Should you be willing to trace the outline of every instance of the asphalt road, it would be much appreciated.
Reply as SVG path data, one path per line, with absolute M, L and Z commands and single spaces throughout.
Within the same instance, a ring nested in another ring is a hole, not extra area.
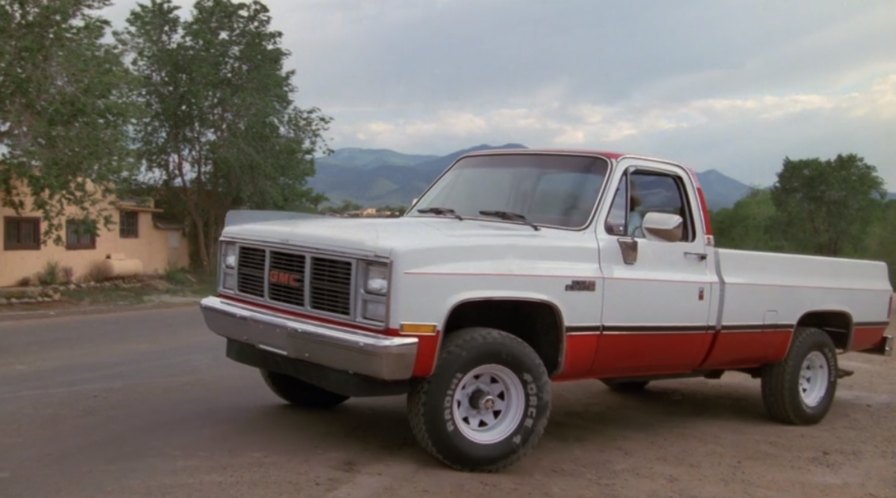
M 598 382 L 556 383 L 553 416 L 540 446 L 527 459 L 502 474 L 462 474 L 442 467 L 416 446 L 404 417 L 404 397 L 354 399 L 332 411 L 303 411 L 285 406 L 267 390 L 256 372 L 224 358 L 224 340 L 207 331 L 195 307 L 9 321 L 0 318 L 0 497 L 197 496 L 545 496 L 896 496 L 896 359 L 852 354 L 840 360 L 857 374 L 841 382 L 834 408 L 822 424 L 812 427 L 789 427 L 770 422 L 764 415 L 757 382 L 733 373 L 721 381 L 685 380 L 652 384 L 642 396 L 624 396 L 610 392 Z

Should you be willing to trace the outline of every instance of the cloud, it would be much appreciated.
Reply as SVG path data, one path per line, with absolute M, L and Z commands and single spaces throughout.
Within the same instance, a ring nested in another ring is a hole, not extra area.
M 873 150 L 882 148 L 894 153 L 892 144 L 868 142 L 867 138 L 882 132 L 896 133 L 896 73 L 875 80 L 866 88 L 858 92 L 830 94 L 755 95 L 738 98 L 701 98 L 665 105 L 631 102 L 614 105 L 545 105 L 529 108 L 499 108 L 488 110 L 460 109 L 438 111 L 427 118 L 382 120 L 343 125 L 339 142 L 414 151 L 425 151 L 419 144 L 438 143 L 447 151 L 477 143 L 521 142 L 534 146 L 587 148 L 604 148 L 674 157 L 678 155 L 693 156 L 692 149 L 714 157 L 692 157 L 697 163 L 709 163 L 713 160 L 738 165 L 734 176 L 753 183 L 770 183 L 784 156 L 823 155 L 836 143 L 841 147 L 828 153 L 856 151 L 885 159 L 881 168 L 890 167 L 889 158 Z M 882 172 L 892 186 L 896 180 L 888 168 Z M 730 149 L 732 157 L 721 159 L 717 153 Z M 856 140 L 858 129 L 869 129 L 868 133 Z M 742 147 L 731 146 L 732 141 L 749 145 Z M 725 170 L 725 166 L 705 164 Z M 782 143 L 782 135 L 790 138 Z
M 896 74 L 893 74 L 875 81 L 870 91 L 870 98 L 858 101 L 852 112 L 852 116 L 861 116 L 865 115 L 872 116 L 881 120 L 892 120 L 896 119 Z
M 399 118 L 392 122 L 379 120 L 349 126 L 349 134 L 356 134 L 360 138 L 375 136 L 387 146 L 400 144 L 409 139 L 444 137 L 470 138 L 496 132 L 516 134 L 541 134 L 553 145 L 582 145 L 591 142 L 619 142 L 629 137 L 671 130 L 680 130 L 735 121 L 760 121 L 772 124 L 791 115 L 805 113 L 835 113 L 880 121 L 887 126 L 896 115 L 896 73 L 876 80 L 865 91 L 837 95 L 809 94 L 777 95 L 758 95 L 740 98 L 713 98 L 699 99 L 662 106 L 653 106 L 637 102 L 603 106 L 585 105 L 524 108 L 499 108 L 491 110 L 442 110 L 425 119 Z
M 335 118 L 331 126 L 332 147 L 389 147 L 408 152 L 444 153 L 481 143 L 521 142 L 531 146 L 603 147 L 637 151 L 723 168 L 748 182 L 768 183 L 784 155 L 822 155 L 845 151 L 861 153 L 880 166 L 892 189 L 896 190 L 896 123 L 896 59 L 893 48 L 896 14 L 892 0 L 849 1 L 815 0 L 810 7 L 800 2 L 708 0 L 685 2 L 615 2 L 592 0 L 565 0 L 561 2 L 517 2 L 510 0 L 370 1 L 364 0 L 267 0 L 274 28 L 283 32 L 283 44 L 291 53 L 287 68 L 296 70 L 297 102 L 303 106 L 316 106 Z M 108 12 L 118 26 L 137 0 L 120 0 Z

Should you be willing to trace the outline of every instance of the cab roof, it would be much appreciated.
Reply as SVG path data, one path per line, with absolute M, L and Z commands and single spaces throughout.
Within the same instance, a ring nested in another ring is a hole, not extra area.
M 613 161 L 630 154 L 608 151 L 604 151 L 589 149 L 561 149 L 539 148 L 532 149 L 527 148 L 525 149 L 495 149 L 483 150 L 466 153 L 461 157 L 472 156 L 508 154 L 542 154 L 547 153 L 597 155 Z

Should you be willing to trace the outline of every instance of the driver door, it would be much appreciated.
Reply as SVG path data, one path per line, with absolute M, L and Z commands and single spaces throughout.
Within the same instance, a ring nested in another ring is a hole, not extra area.
M 611 204 L 597 225 L 601 269 L 604 276 L 602 331 L 593 367 L 595 376 L 612 377 L 671 374 L 691 371 L 700 364 L 711 343 L 710 313 L 713 289 L 717 281 L 713 268 L 714 255 L 708 253 L 701 224 L 697 222 L 698 205 L 688 171 L 681 167 L 669 164 L 630 160 L 622 162 L 615 176 L 615 188 L 610 190 Z M 654 236 L 642 226 L 648 214 L 653 212 L 680 216 L 683 224 L 679 240 L 667 241 Z

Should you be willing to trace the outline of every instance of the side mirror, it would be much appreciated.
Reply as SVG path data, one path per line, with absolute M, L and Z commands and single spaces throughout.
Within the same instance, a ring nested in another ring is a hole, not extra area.
M 684 221 L 680 215 L 658 212 L 648 212 L 643 219 L 642 226 L 645 236 L 649 240 L 659 240 L 669 242 L 676 242 L 682 239 Z

